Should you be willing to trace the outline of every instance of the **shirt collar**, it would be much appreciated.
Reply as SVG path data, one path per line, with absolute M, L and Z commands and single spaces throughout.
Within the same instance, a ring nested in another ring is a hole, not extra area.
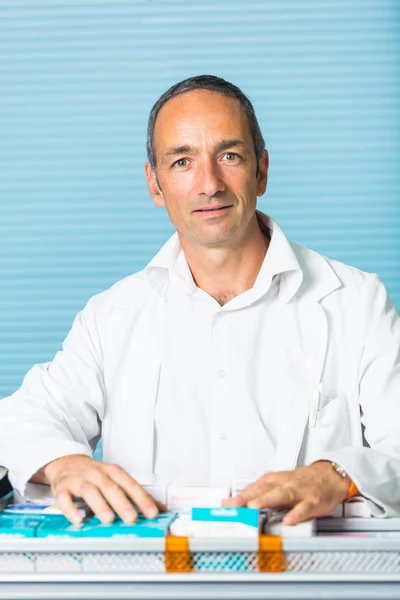
M 291 244 L 277 223 L 269 216 L 257 210 L 259 218 L 270 233 L 270 244 L 262 265 L 252 289 L 256 292 L 267 291 L 270 286 L 273 276 L 281 274 L 281 281 L 279 291 L 279 299 L 287 303 L 299 289 L 303 279 L 303 272 Z M 178 234 L 174 233 L 145 268 L 145 272 L 152 285 L 161 293 L 168 278 L 179 278 L 184 284 L 189 293 L 194 293 L 197 288 L 187 263 L 181 247 Z

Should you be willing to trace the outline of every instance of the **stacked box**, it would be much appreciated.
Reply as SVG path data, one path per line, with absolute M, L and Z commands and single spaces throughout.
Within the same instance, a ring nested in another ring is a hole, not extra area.
M 31 516 L 0 513 L 0 537 L 10 536 L 23 537 L 28 537 L 30 538 L 35 537 L 37 528 L 40 526 L 43 521 L 43 516 Z
M 191 515 L 181 515 L 172 523 L 170 528 L 173 535 L 197 538 L 228 538 L 235 537 L 242 538 L 244 537 L 257 538 L 259 533 L 260 515 L 258 509 L 243 507 L 238 508 L 228 507 L 218 507 L 210 508 L 196 507 L 191 510 Z
M 93 517 L 82 525 L 81 532 L 82 537 L 102 537 L 129 536 L 144 538 L 163 538 L 168 532 L 168 528 L 177 515 L 173 512 L 160 513 L 155 519 L 146 519 L 143 515 L 139 514 L 137 521 L 133 523 L 126 523 L 117 517 L 114 522 L 107 524 L 102 523 L 97 517 Z
M 73 525 L 65 516 L 52 516 L 49 518 L 45 518 L 41 524 L 38 527 L 36 531 L 36 537 L 57 537 L 61 536 L 72 537 L 81 537 L 82 525 Z

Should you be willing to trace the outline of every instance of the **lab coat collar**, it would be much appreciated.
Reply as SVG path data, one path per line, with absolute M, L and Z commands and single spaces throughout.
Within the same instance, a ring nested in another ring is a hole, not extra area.
M 312 300 L 318 301 L 340 287 L 341 282 L 333 269 L 324 257 L 311 250 L 290 242 L 275 220 L 260 211 L 257 211 L 258 216 L 269 230 L 271 239 L 267 253 L 253 288 L 266 284 L 266 280 L 271 281 L 274 275 L 281 275 L 279 298 L 282 302 L 288 303 L 297 293 Z M 151 284 L 161 295 L 166 293 L 166 282 L 178 263 L 182 268 L 183 253 L 177 232 L 175 232 L 163 246 L 145 268 L 145 272 Z M 193 280 L 187 277 L 185 282 L 189 282 L 189 291 L 193 292 L 196 286 Z
M 254 285 L 255 290 L 261 285 L 269 287 L 273 277 L 280 274 L 281 278 L 279 289 L 279 299 L 286 303 L 294 296 L 301 286 L 303 279 L 303 272 L 290 243 L 277 223 L 271 217 L 257 210 L 258 219 L 262 221 L 264 228 L 268 229 L 270 234 L 270 243 L 264 260 Z
M 181 249 L 178 233 L 176 231 L 161 248 L 145 268 L 145 273 L 150 283 L 155 289 L 161 295 L 166 288 L 165 284 L 169 276 L 170 270 Z

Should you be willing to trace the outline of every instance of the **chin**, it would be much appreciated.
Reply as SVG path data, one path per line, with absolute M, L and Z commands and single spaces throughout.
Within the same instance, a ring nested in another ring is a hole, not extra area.
M 209 246 L 218 246 L 226 244 L 232 241 L 233 241 L 233 236 L 225 234 L 226 235 L 220 234 L 222 235 L 212 235 L 208 236 L 204 235 L 198 237 L 198 240 L 201 244 Z

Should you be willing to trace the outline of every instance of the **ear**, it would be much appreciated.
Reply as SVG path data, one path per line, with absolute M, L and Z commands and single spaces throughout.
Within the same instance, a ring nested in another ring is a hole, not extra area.
M 152 169 L 149 162 L 146 162 L 144 168 L 145 175 L 147 182 L 150 194 L 153 201 L 158 207 L 165 207 L 165 203 L 163 197 L 163 195 L 158 185 L 155 174 Z
M 269 162 L 269 158 L 268 151 L 264 150 L 263 154 L 260 160 L 259 167 L 259 172 L 257 180 L 257 196 L 262 196 L 265 192 L 267 184 L 268 174 Z

